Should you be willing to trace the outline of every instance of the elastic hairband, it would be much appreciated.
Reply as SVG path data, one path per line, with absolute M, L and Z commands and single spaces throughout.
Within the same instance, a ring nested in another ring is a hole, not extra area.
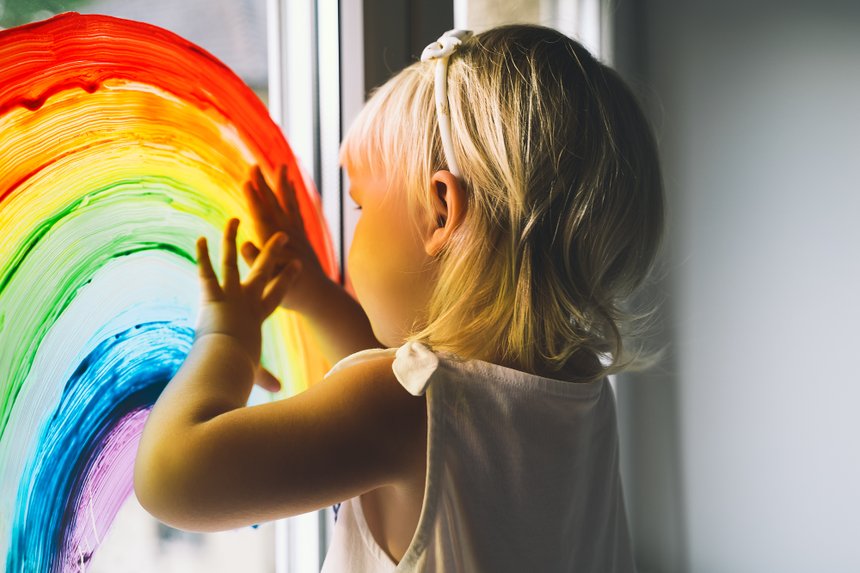
M 428 45 L 422 52 L 421 61 L 437 60 L 435 71 L 434 84 L 435 100 L 438 122 L 445 156 L 451 173 L 460 179 L 461 173 L 455 159 L 451 134 L 451 125 L 447 95 L 447 73 L 448 59 L 456 50 L 462 41 L 474 35 L 471 30 L 453 29 L 446 32 L 436 41 Z

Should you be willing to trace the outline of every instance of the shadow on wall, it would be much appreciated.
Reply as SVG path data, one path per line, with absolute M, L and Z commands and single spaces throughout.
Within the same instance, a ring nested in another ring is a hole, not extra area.
M 797 1 L 617 0 L 614 66 L 640 96 L 655 128 L 662 158 L 667 204 L 666 280 L 641 296 L 664 298 L 662 331 L 655 343 L 672 345 L 660 369 L 618 376 L 618 412 L 625 497 L 639 573 L 860 572 L 860 553 L 856 541 L 860 472 L 858 450 L 860 389 L 854 357 L 860 344 L 860 258 L 856 257 L 860 238 L 860 173 L 857 158 L 860 111 L 860 2 L 845 0 L 801 0 Z
M 685 521 L 686 510 L 681 458 L 680 390 L 681 378 L 679 374 L 677 342 L 670 328 L 664 326 L 654 340 L 654 346 L 669 345 L 663 361 L 649 371 L 638 373 L 623 373 L 616 376 L 621 469 L 625 500 L 639 573 L 679 573 L 688 571 L 687 543 Z M 657 290 L 669 299 L 662 306 L 661 316 L 666 326 L 673 324 L 672 289 L 667 280 L 642 291 L 643 297 L 652 297 Z
M 672 283 L 671 252 L 675 228 L 674 206 L 669 181 L 664 181 L 666 196 L 666 229 L 663 253 L 657 264 L 662 268 L 669 268 L 661 274 L 668 275 L 643 289 L 632 304 L 647 300 L 660 300 L 660 321 L 652 343 L 654 347 L 669 345 L 662 362 L 649 371 L 641 373 L 623 373 L 616 376 L 616 383 L 620 442 L 621 470 L 627 511 L 639 573 L 679 573 L 688 571 L 687 547 L 680 436 L 678 342 L 672 330 L 675 294 Z M 663 176 L 667 179 L 664 150 L 665 102 L 657 92 L 649 68 L 648 51 L 650 15 L 645 1 L 621 1 L 613 14 L 613 67 L 624 77 L 638 97 L 654 128 L 664 166 Z

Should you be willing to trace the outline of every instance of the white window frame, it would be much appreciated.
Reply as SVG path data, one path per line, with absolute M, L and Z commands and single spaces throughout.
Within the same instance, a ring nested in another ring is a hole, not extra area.
M 323 213 L 329 228 L 342 278 L 344 277 L 345 258 L 354 225 L 343 205 L 344 190 L 348 188 L 348 182 L 338 163 L 338 152 L 342 135 L 364 103 L 363 0 L 267 0 L 267 27 L 270 115 L 283 131 L 300 165 L 313 180 L 320 193 Z M 329 544 L 334 523 L 334 514 L 331 507 L 275 521 L 275 564 L 277 573 L 306 573 L 319 572 Z

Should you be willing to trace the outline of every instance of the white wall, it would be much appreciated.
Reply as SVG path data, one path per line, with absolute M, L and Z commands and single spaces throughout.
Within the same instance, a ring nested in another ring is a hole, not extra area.
M 618 388 L 625 493 L 641 573 L 860 572 L 860 375 L 854 360 L 860 350 L 860 41 L 860 2 L 821 0 L 774 1 L 617 0 L 619 46 L 626 49 L 622 72 L 645 93 L 648 109 L 658 128 L 669 202 L 669 276 L 661 290 L 666 297 L 664 335 L 674 348 L 663 370 L 646 376 L 619 376 Z

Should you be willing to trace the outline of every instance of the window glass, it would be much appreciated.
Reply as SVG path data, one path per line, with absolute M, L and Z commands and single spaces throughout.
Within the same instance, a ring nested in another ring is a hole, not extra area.
M 268 80 L 266 34 L 266 3 L 258 0 L 73 0 L 0 0 L 0 26 L 7 28 L 52 17 L 61 12 L 98 13 L 150 23 L 172 31 L 207 50 L 238 74 L 267 105 Z M 86 568 L 89 573 L 119 573 L 148 571 L 193 573 L 271 572 L 275 570 L 275 526 L 272 522 L 225 532 L 199 534 L 171 528 L 152 517 L 139 504 L 133 493 L 124 503 L 108 531 L 98 533 L 103 542 Z M 262 402 L 264 395 L 255 388 L 249 403 Z

